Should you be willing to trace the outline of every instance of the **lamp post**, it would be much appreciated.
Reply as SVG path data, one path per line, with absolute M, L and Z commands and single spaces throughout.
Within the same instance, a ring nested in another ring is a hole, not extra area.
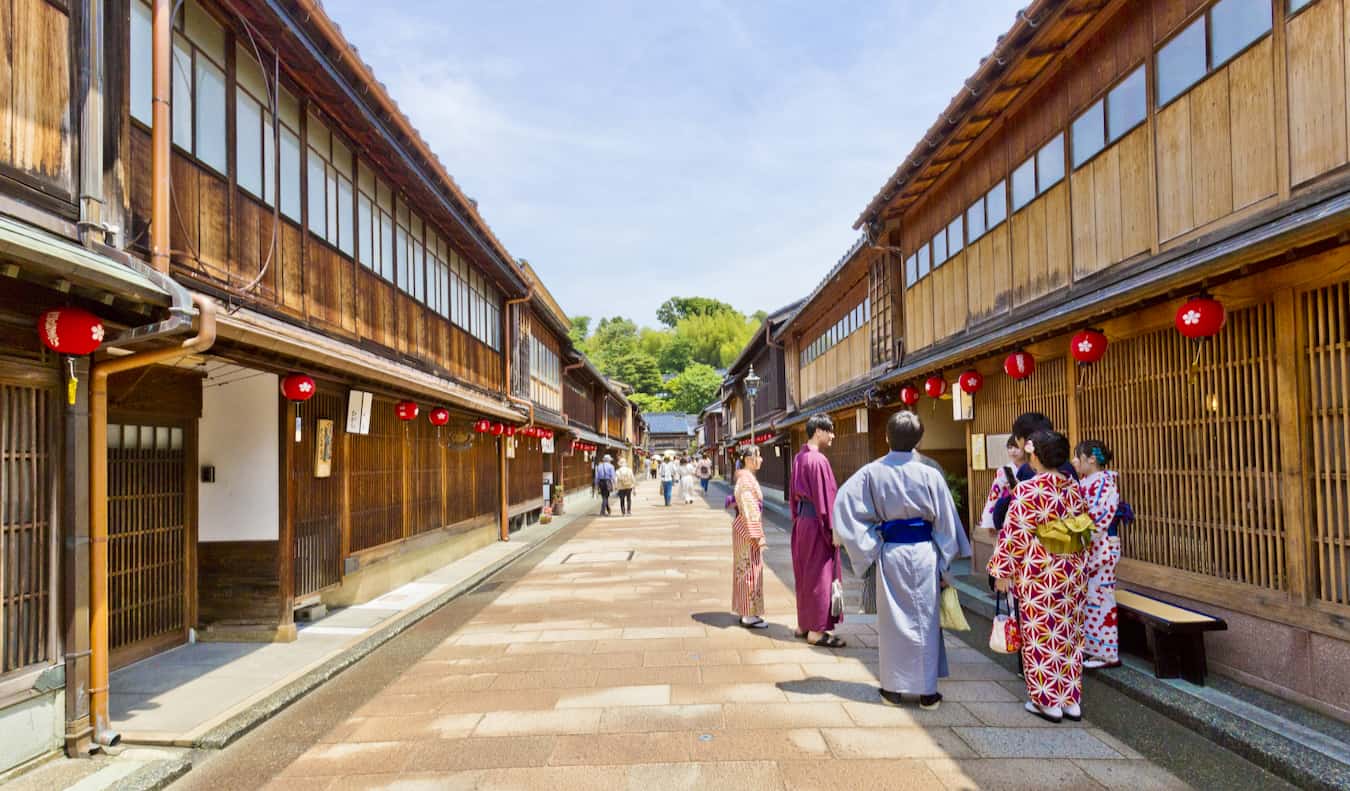
M 744 381 L 746 392 L 750 407 L 750 434 L 751 444 L 755 445 L 755 401 L 758 390 L 762 380 L 755 373 L 751 364 Z

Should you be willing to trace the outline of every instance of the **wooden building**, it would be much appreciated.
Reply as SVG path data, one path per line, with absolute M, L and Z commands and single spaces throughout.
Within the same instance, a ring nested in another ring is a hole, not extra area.
M 72 755 L 113 739 L 126 701 L 106 674 L 117 667 L 191 640 L 294 640 L 294 611 L 311 603 L 360 603 L 500 538 L 537 515 L 568 474 L 572 434 L 590 431 L 611 449 L 629 448 L 641 424 L 621 386 L 603 379 L 569 344 L 566 316 L 529 265 L 511 256 L 316 1 L 125 0 L 121 2 L 16 0 L 5 5 L 0 132 L 0 478 L 6 481 L 0 531 L 0 772 L 64 743 Z M 60 357 L 37 342 L 38 313 L 49 307 L 83 308 L 101 318 L 106 347 L 90 357 Z M 590 405 L 569 418 L 571 381 L 590 389 Z M 50 676 L 64 655 L 65 712 Z M 169 96 L 154 99 L 155 70 L 168 78 Z M 156 11 L 171 24 L 155 32 Z
M 795 302 L 778 309 L 764 319 L 757 331 L 728 369 L 722 385 L 724 410 L 728 418 L 724 441 L 728 451 L 728 469 L 735 469 L 736 447 L 753 442 L 759 445 L 764 461 L 758 475 L 760 483 L 770 494 L 782 499 L 787 486 L 790 456 L 787 434 L 779 430 L 779 424 L 787 414 L 788 392 L 784 347 L 774 336 L 793 315 L 801 303 Z M 752 370 L 760 381 L 754 399 L 750 397 L 744 382 Z
M 1350 720 L 1350 534 L 1345 444 L 1350 296 L 1350 177 L 1346 87 L 1350 75 L 1343 0 L 1037 0 L 1029 6 L 857 220 L 873 244 L 854 274 L 881 269 L 890 286 L 872 294 L 874 321 L 888 311 L 890 346 L 872 359 L 892 366 L 869 375 L 887 392 L 937 376 L 951 382 L 968 369 L 985 376 L 965 428 L 972 520 L 976 518 L 1010 423 L 1021 411 L 1043 411 L 1075 441 L 1097 437 L 1113 447 L 1124 493 L 1139 520 L 1123 537 L 1122 584 L 1226 618 L 1231 629 L 1208 638 L 1211 669 Z M 1204 292 L 1223 304 L 1228 319 L 1216 336 L 1198 345 L 1177 332 L 1178 306 Z M 1069 337 L 1086 327 L 1103 330 L 1110 344 L 1101 362 L 1080 367 L 1071 355 Z M 1035 357 L 1035 372 L 1020 384 L 1001 372 L 1005 356 L 1019 349 Z

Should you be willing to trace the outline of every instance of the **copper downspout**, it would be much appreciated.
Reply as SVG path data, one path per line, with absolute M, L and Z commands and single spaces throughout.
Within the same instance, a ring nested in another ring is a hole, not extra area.
M 515 346 L 512 330 L 513 326 L 510 317 L 512 306 L 530 301 L 533 297 L 534 290 L 532 285 L 524 297 L 505 300 L 502 316 L 503 359 L 504 367 L 504 395 L 511 402 L 524 405 L 528 408 L 530 426 L 534 423 L 534 403 L 516 396 L 512 393 L 512 370 L 511 361 Z M 509 541 L 508 491 L 506 446 L 507 438 L 503 435 L 499 440 L 499 471 L 500 511 L 499 540 Z
M 215 303 L 205 296 L 193 293 L 192 300 L 199 313 L 197 334 L 176 346 L 100 361 L 91 367 L 89 441 L 90 463 L 90 670 L 90 707 L 97 743 L 107 746 L 115 746 L 121 737 L 110 729 L 108 694 L 109 688 L 108 525 L 108 475 L 107 456 L 108 404 L 108 379 L 112 375 L 204 351 L 212 346 L 216 338 Z
M 152 198 L 150 232 L 151 265 L 155 270 L 167 274 L 170 268 L 171 230 L 170 222 L 171 90 L 172 26 L 172 0 L 154 0 L 153 17 L 152 71 L 153 93 L 152 116 Z

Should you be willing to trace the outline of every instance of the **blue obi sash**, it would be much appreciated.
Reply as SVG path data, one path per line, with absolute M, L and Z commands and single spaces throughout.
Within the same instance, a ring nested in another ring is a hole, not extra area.
M 932 539 L 932 532 L 933 526 L 930 521 L 919 518 L 886 521 L 880 525 L 880 531 L 883 543 L 894 544 L 912 544 L 928 542 Z

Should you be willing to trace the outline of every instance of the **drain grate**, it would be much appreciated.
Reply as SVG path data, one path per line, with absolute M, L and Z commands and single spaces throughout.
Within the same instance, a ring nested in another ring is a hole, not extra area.
M 575 564 L 592 563 L 622 563 L 631 562 L 635 555 L 635 550 L 627 551 L 601 552 L 584 552 L 568 554 L 561 563 L 566 564 L 571 563 Z

